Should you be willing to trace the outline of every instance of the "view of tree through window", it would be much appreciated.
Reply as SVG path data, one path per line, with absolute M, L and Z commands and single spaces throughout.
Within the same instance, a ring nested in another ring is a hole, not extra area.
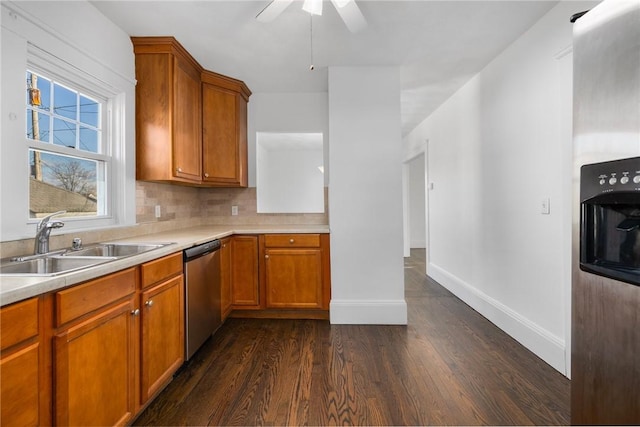
M 105 163 L 102 145 L 102 103 L 78 91 L 63 85 L 47 77 L 27 71 L 26 76 L 26 137 L 30 144 L 29 157 L 30 166 L 29 187 L 29 217 L 34 218 L 43 217 L 50 213 L 62 210 L 67 210 L 66 216 L 94 216 L 104 214 L 104 187 Z

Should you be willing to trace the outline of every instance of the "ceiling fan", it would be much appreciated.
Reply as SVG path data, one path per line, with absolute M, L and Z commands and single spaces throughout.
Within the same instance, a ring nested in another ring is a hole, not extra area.
M 354 0 L 331 0 L 331 2 L 349 30 L 353 33 L 360 31 L 366 27 L 367 23 L 359 8 Z M 255 18 L 261 22 L 271 22 L 285 10 L 294 0 L 272 0 Z M 323 0 L 304 0 L 302 9 L 313 15 L 322 15 Z

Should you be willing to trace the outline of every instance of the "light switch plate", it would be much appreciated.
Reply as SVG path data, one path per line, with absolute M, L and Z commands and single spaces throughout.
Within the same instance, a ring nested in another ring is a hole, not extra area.
M 548 198 L 544 198 L 541 203 L 541 213 L 546 215 L 550 214 L 550 199 Z
M 233 205 L 231 208 L 231 215 L 233 216 L 237 216 L 238 214 L 238 207 L 237 205 Z
M 161 206 L 159 205 L 155 205 L 155 216 L 156 218 L 160 218 L 161 216 Z

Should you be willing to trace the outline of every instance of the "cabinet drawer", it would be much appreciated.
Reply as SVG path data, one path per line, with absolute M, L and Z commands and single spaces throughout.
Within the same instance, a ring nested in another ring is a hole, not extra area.
M 38 335 L 38 298 L 34 298 L 3 307 L 0 311 L 0 346 L 2 350 L 33 337 Z
M 265 234 L 265 247 L 320 247 L 320 234 Z
M 135 292 L 136 278 L 136 268 L 130 268 L 86 283 L 78 286 L 55 293 L 56 309 L 56 324 L 59 326 L 74 319 L 107 305 Z
M 149 286 L 171 276 L 182 273 L 183 269 L 183 259 L 182 252 L 179 252 L 141 265 L 141 284 L 142 288 Z

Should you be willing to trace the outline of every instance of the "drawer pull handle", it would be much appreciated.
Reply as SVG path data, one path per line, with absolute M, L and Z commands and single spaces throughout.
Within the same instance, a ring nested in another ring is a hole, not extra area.
M 145 305 L 148 307 L 152 307 L 153 305 L 153 300 L 149 300 L 145 302 Z
M 289 242 L 291 244 L 293 244 L 295 242 L 294 239 L 290 239 Z
M 134 309 L 136 310 L 132 310 L 131 313 L 132 316 L 138 316 L 140 314 L 140 310 L 138 309 Z

